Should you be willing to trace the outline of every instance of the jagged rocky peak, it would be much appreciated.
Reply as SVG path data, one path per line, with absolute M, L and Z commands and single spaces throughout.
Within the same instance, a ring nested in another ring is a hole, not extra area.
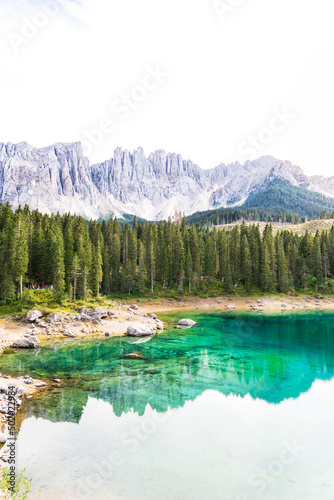
M 315 176 L 311 178 L 306 177 L 301 169 L 286 161 L 282 161 L 270 156 L 263 156 L 256 160 L 241 163 L 221 164 L 212 169 L 204 170 L 190 160 L 184 160 L 180 154 L 168 153 L 161 149 L 146 156 L 144 150 L 140 147 L 131 152 L 120 147 L 116 148 L 112 157 L 102 163 L 90 165 L 89 160 L 84 156 L 81 142 L 57 143 L 46 147 L 34 148 L 25 141 L 17 144 L 7 143 L 0 143 L 0 201 L 4 203 L 8 200 L 14 208 L 27 203 L 33 209 L 37 208 L 44 212 L 67 212 L 78 213 L 90 218 L 113 214 L 117 216 L 130 213 L 152 220 L 165 219 L 176 211 L 184 212 L 188 215 L 195 212 L 233 204 L 237 205 L 243 203 L 254 190 L 261 190 L 271 180 L 277 178 L 284 179 L 294 185 L 321 192 L 329 196 L 334 196 L 334 180 Z

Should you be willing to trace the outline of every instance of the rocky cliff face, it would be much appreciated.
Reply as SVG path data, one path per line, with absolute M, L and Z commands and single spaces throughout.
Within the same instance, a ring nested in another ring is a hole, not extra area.
M 188 215 L 197 211 L 229 205 L 238 205 L 245 201 L 249 195 L 277 177 L 287 180 L 293 185 L 307 188 L 334 197 L 334 178 L 328 179 L 318 176 L 307 178 L 300 168 L 268 156 L 262 157 L 255 161 L 248 161 L 243 165 L 236 163 L 226 165 L 222 164 L 212 170 L 205 170 L 175 154 L 166 154 L 164 150 L 159 150 L 146 157 L 142 147 L 131 153 L 120 148 L 116 149 L 112 158 L 100 164 L 90 165 L 89 160 L 83 156 L 81 143 L 64 144 L 60 143 L 47 147 L 36 149 L 24 142 L 15 145 L 10 143 L 0 143 L 0 202 L 4 203 L 9 201 L 13 208 L 27 204 L 33 209 L 37 208 L 43 212 L 78 213 L 90 218 L 114 214 L 119 217 L 128 212 L 151 220 L 165 219 L 177 210 Z

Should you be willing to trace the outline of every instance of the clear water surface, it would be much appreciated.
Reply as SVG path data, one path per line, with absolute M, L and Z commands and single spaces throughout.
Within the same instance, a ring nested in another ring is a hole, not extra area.
M 25 402 L 18 440 L 19 465 L 33 481 L 36 499 L 187 500 L 268 500 L 334 500 L 334 314 L 320 313 L 281 315 L 201 313 L 197 311 L 186 314 L 199 323 L 191 329 L 181 330 L 171 327 L 148 342 L 133 344 L 135 340 L 126 337 L 89 341 L 50 342 L 37 351 L 8 350 L 0 358 L 0 372 L 18 376 L 28 374 L 45 379 L 61 378 L 61 386 L 42 391 L 36 399 Z M 146 360 L 123 359 L 124 353 L 140 352 Z M 183 316 L 178 313 L 166 317 L 172 326 Z

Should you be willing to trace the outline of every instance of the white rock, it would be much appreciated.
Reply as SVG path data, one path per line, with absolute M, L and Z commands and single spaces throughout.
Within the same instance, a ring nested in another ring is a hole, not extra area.
M 34 322 L 43 316 L 43 314 L 40 310 L 36 309 L 29 311 L 26 316 L 26 320 L 27 320 L 32 323 Z
M 183 319 L 178 322 L 179 327 L 180 326 L 184 326 L 191 327 L 197 324 L 196 322 L 190 319 Z
M 147 324 L 142 324 L 140 325 L 136 325 L 134 326 L 132 325 L 127 328 L 127 335 L 136 337 L 147 336 L 151 336 L 156 334 L 156 332 L 152 326 Z

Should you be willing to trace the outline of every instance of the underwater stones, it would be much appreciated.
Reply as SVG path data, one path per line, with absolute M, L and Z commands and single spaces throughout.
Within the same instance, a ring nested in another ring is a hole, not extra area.
M 130 336 L 136 337 L 149 336 L 155 335 L 156 333 L 155 329 L 150 325 L 146 324 L 140 324 L 142 325 L 138 325 L 134 326 L 132 325 L 127 328 L 127 335 Z
M 178 326 L 182 326 L 191 327 L 197 324 L 196 322 L 190 319 L 182 319 L 178 322 Z
M 10 347 L 13 348 L 37 348 L 40 346 L 40 342 L 38 338 L 34 337 L 29 337 L 31 338 L 25 338 L 16 340 Z
M 144 355 L 139 352 L 132 352 L 134 353 L 127 354 L 123 356 L 123 359 L 143 360 L 148 360 L 148 358 L 144 356 Z
M 157 329 L 162 331 L 163 329 L 164 331 L 164 326 L 162 322 L 161 321 L 157 321 Z
M 36 386 L 34 387 L 38 388 L 45 387 L 47 384 L 44 382 L 40 382 L 34 385 Z

